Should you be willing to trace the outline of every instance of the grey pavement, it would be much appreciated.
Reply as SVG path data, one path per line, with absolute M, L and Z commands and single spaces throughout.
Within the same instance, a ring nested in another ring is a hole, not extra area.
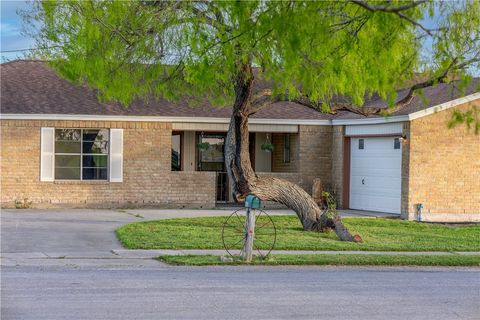
M 436 320 L 449 319 L 477 319 L 480 313 L 479 302 L 480 273 L 478 269 L 464 268 L 357 268 L 335 267 L 173 267 L 159 264 L 155 266 L 112 266 L 104 267 L 82 266 L 3 267 L 2 272 L 2 303 L 1 318 L 10 320 L 73 319 L 307 319 L 326 319 L 333 320 L 356 319 L 429 319 Z

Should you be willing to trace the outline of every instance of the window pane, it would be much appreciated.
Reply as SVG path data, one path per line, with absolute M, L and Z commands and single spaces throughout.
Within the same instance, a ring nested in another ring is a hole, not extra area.
M 55 170 L 55 179 L 60 180 L 80 180 L 80 167 L 76 168 L 60 167 L 56 167 Z
M 172 138 L 171 145 L 172 143 L 171 152 L 171 170 L 174 171 L 180 171 L 181 169 L 181 135 L 177 134 L 173 135 L 172 134 Z
M 359 149 L 364 149 L 364 139 L 359 139 Z
M 107 154 L 108 152 L 108 141 L 89 141 L 85 142 L 84 140 L 83 145 L 83 153 L 90 154 L 88 153 L 99 154 Z
M 109 141 L 108 129 L 102 129 L 94 130 L 88 129 L 90 130 L 83 130 L 83 134 L 82 138 L 83 142 L 83 153 L 91 153 L 108 154 L 108 139 Z
M 55 129 L 55 153 L 81 153 L 81 147 L 80 143 L 81 137 L 81 129 Z
M 55 132 L 55 140 L 58 141 L 80 141 L 81 134 L 81 130 L 79 129 L 56 129 Z
M 83 157 L 83 161 L 82 165 L 84 168 L 89 167 L 93 167 L 91 168 L 98 167 L 102 167 L 106 168 L 108 165 L 108 156 L 106 155 L 84 155 Z
M 93 130 L 89 129 L 90 130 L 83 130 L 83 141 L 108 141 L 109 139 L 109 130 L 107 129 L 97 129 Z
M 400 140 L 399 138 L 395 138 L 394 141 L 394 149 L 400 149 Z
M 83 177 L 82 175 L 83 180 L 106 180 L 107 178 L 107 168 L 83 168 Z
M 56 155 L 55 158 L 55 167 L 71 167 L 80 168 L 80 156 L 78 155 Z
M 222 162 L 223 164 L 224 158 L 224 136 L 205 136 L 200 139 L 202 143 L 208 143 L 208 149 L 204 150 L 200 150 L 200 160 L 203 162 Z
M 55 153 L 80 153 L 81 151 L 81 145 L 79 140 L 78 142 L 72 141 L 56 141 L 55 144 Z

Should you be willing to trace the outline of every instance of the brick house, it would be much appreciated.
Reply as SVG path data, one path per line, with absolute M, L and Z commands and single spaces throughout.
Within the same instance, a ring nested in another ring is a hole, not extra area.
M 230 108 L 216 108 L 206 104 L 191 108 L 185 103 L 156 100 L 151 103 L 135 102 L 128 108 L 98 101 L 95 91 L 83 86 L 76 86 L 60 78 L 41 61 L 12 61 L 1 65 L 1 207 L 11 207 L 25 199 L 34 207 L 115 207 L 138 206 L 177 207 L 213 207 L 218 204 L 230 202 L 229 185 L 225 172 L 222 148 L 230 117 Z M 340 112 L 334 115 L 324 114 L 298 104 L 288 102 L 276 103 L 257 113 L 249 120 L 251 162 L 259 175 L 272 175 L 293 181 L 309 192 L 314 178 L 320 178 L 325 186 L 334 192 L 341 208 L 397 213 L 406 219 L 418 219 L 417 204 L 423 204 L 422 219 L 430 221 L 480 221 L 480 137 L 462 125 L 447 130 L 447 123 L 455 109 L 463 111 L 480 107 L 479 79 L 474 79 L 466 91 L 461 92 L 452 84 L 426 88 L 422 97 L 416 97 L 403 109 L 386 118 L 373 116 L 367 118 L 348 112 Z M 376 96 L 365 103 L 381 107 L 383 102 Z M 261 150 L 264 143 L 274 144 L 272 153 Z

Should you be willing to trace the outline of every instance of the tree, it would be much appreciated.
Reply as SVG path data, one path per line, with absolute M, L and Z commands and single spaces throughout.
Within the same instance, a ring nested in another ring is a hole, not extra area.
M 468 80 L 468 70 L 479 63 L 479 2 L 475 1 L 436 4 L 432 1 L 390 1 L 372 2 L 354 0 L 350 1 L 283 1 L 279 2 L 259 1 L 194 1 L 78 1 L 37 3 L 33 11 L 25 17 L 41 22 L 36 38 L 40 57 L 48 60 L 59 73 L 71 81 L 87 84 L 99 90 L 102 99 L 118 101 L 125 105 L 138 98 L 163 97 L 172 100 L 182 97 L 192 101 L 207 100 L 216 105 L 234 104 L 225 147 L 225 160 L 228 174 L 234 185 L 233 196 L 239 201 L 249 194 L 254 194 L 262 199 L 282 203 L 296 212 L 305 230 L 323 230 L 333 227 L 342 240 L 361 241 L 360 237 L 353 237 L 343 225 L 339 217 L 326 215 L 303 189 L 292 183 L 277 178 L 257 176 L 252 168 L 248 152 L 248 118 L 267 104 L 288 99 L 331 114 L 344 109 L 364 115 L 388 113 L 403 107 L 419 89 L 460 76 Z M 411 86 L 408 96 L 397 102 L 395 90 L 411 79 L 416 71 L 423 71 L 424 80 Z M 364 97 L 378 93 L 391 107 L 387 110 L 361 108 Z M 421 24 L 423 16 L 438 18 L 437 27 L 429 28 Z M 421 55 L 424 44 L 430 44 L 432 52 L 426 61 Z

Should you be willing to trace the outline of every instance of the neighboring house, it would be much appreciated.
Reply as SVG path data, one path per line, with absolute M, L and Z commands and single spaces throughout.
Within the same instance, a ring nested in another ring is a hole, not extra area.
M 14 61 L 1 64 L 1 202 L 3 207 L 12 207 L 16 201 L 31 200 L 32 206 L 99 207 L 149 206 L 174 207 L 213 207 L 219 203 L 230 202 L 229 184 L 225 172 L 222 150 L 231 110 L 204 105 L 192 108 L 181 102 L 171 103 L 161 99 L 151 103 L 134 103 L 128 108 L 98 101 L 95 91 L 83 86 L 76 86 L 60 78 L 41 61 Z M 320 178 L 325 187 L 334 191 L 340 207 L 396 213 L 407 219 L 417 219 L 417 204 L 423 204 L 423 219 L 431 221 L 480 221 L 480 136 L 462 125 L 447 130 L 447 123 L 454 109 L 464 111 L 480 105 L 479 79 L 475 79 L 462 95 L 453 83 L 424 89 L 423 98 L 415 97 L 408 106 L 386 118 L 373 116 L 367 118 L 348 112 L 340 112 L 335 115 L 324 114 L 292 102 L 275 103 L 250 118 L 250 151 L 253 166 L 259 175 L 272 175 L 295 182 L 310 192 L 314 178 Z M 260 148 L 265 141 L 274 144 L 273 153 L 265 152 Z M 381 99 L 373 98 L 365 103 L 370 106 L 383 106 Z M 205 151 L 198 147 L 207 142 L 210 146 Z

